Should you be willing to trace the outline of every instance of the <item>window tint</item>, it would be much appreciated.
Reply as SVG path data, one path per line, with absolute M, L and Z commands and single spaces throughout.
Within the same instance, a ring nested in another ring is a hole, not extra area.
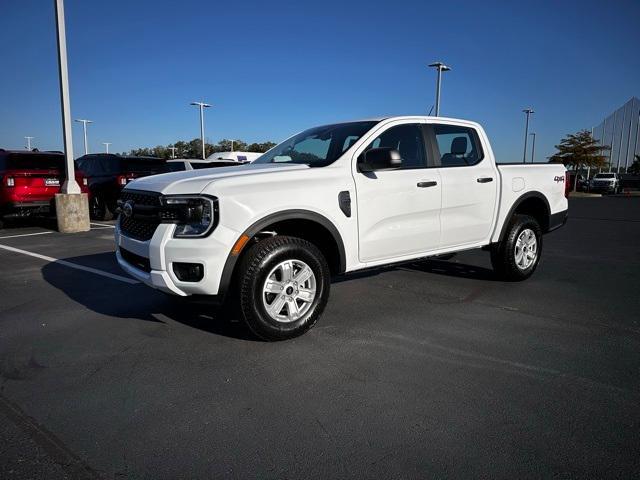
M 479 162 L 483 157 L 475 131 L 471 128 L 461 126 L 449 125 L 433 125 L 434 132 L 441 158 L 441 166 L 445 167 L 473 165 Z
M 365 151 L 374 148 L 391 148 L 397 150 L 402 157 L 402 169 L 419 168 L 427 167 L 422 128 L 420 124 L 405 124 L 392 127 L 385 131 L 378 137 L 371 142 Z
M 0 156 L 0 169 L 5 170 L 33 170 L 64 169 L 64 156 L 57 154 L 35 153 L 8 153 Z

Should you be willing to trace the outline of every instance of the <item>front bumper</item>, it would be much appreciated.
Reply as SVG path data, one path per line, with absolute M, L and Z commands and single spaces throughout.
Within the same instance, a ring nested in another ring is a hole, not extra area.
M 237 233 L 223 227 L 218 226 L 213 234 L 206 238 L 178 239 L 172 237 L 176 225 L 170 224 L 160 224 L 155 231 L 151 239 L 147 241 L 141 241 L 130 238 L 122 234 L 117 223 L 115 230 L 116 256 L 120 267 L 133 277 L 151 287 L 173 295 L 183 296 L 196 295 L 218 295 L 224 266 L 234 241 L 237 237 Z M 204 275 L 201 281 L 195 282 L 185 282 L 178 280 L 173 270 L 173 262 L 198 263 L 204 265 Z M 123 249 L 135 255 L 149 260 L 149 267 L 148 272 L 124 259 Z

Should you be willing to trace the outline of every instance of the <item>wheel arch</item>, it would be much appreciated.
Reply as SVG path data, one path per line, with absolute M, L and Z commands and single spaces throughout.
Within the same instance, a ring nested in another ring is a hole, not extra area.
M 248 250 L 250 241 L 259 238 L 260 234 L 268 235 L 271 229 L 275 229 L 276 233 L 288 234 L 308 240 L 319 248 L 328 260 L 332 275 L 342 273 L 346 270 L 346 255 L 343 241 L 339 231 L 332 221 L 319 213 L 307 210 L 287 210 L 268 215 L 255 222 L 239 236 L 234 246 L 245 236 L 249 239 L 238 253 L 234 253 L 233 249 L 229 252 L 223 269 L 218 292 L 218 296 L 224 299 L 232 283 L 237 266 L 244 253 Z M 294 225 L 297 230 L 293 231 Z
M 551 212 L 550 206 L 548 200 L 541 192 L 535 191 L 531 191 L 522 195 L 514 202 L 505 218 L 500 233 L 498 241 L 502 241 L 506 233 L 509 223 L 515 214 L 526 214 L 535 218 L 539 223 L 543 233 L 549 232 Z

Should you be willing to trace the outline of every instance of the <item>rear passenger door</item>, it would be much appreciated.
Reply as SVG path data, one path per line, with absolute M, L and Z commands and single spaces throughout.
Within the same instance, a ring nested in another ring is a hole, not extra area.
M 431 124 L 427 129 L 434 153 L 439 162 L 439 170 L 442 187 L 441 232 L 440 248 L 461 247 L 483 242 L 490 236 L 496 202 L 499 179 L 498 179 L 496 167 L 490 155 L 485 154 L 477 131 L 469 126 L 449 124 Z

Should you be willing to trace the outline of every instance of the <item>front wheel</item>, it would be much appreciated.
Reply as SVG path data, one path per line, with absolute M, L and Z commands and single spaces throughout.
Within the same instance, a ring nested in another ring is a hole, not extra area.
M 330 272 L 325 258 L 316 246 L 305 240 L 296 237 L 282 236 L 275 236 L 259 242 L 252 246 L 243 259 L 239 270 L 239 289 L 241 310 L 245 321 L 252 332 L 263 340 L 274 341 L 292 338 L 303 334 L 313 326 L 321 315 L 326 305 L 330 289 Z
M 533 217 L 526 215 L 514 215 L 501 242 L 492 246 L 491 251 L 491 262 L 494 270 L 500 278 L 510 281 L 518 281 L 523 280 L 531 276 L 538 265 L 542 251 L 542 231 L 540 225 Z

